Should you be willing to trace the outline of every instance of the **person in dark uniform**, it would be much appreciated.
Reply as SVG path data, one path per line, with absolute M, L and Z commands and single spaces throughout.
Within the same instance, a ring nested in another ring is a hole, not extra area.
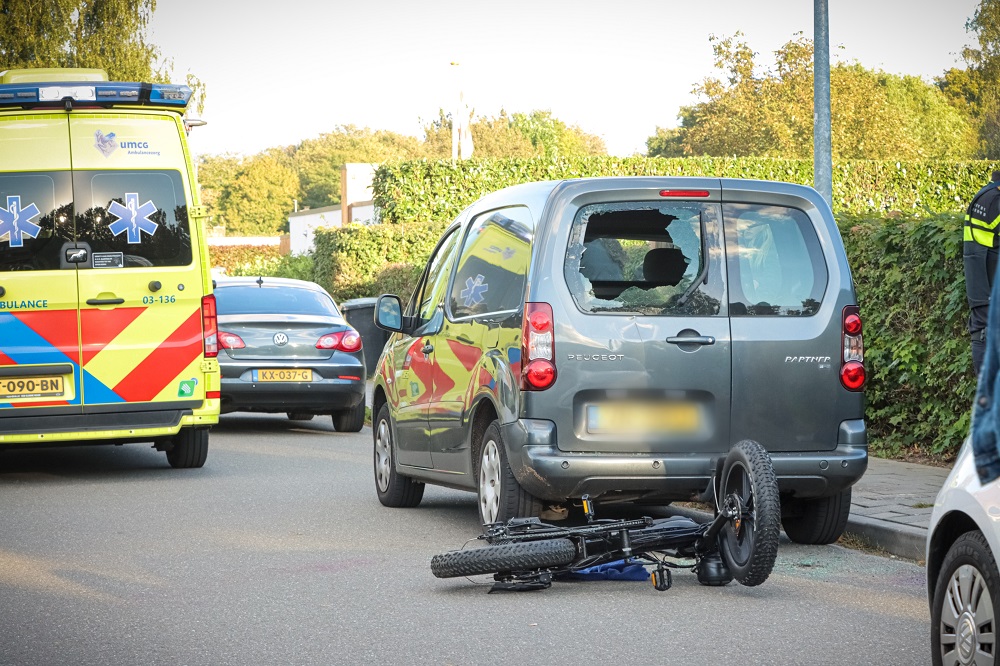
M 970 312 L 968 329 L 971 337 L 971 347 L 974 371 L 978 375 L 982 364 L 986 346 L 986 330 L 991 291 L 995 275 L 999 250 L 997 236 L 1000 219 L 1000 171 L 993 171 L 990 183 L 979 190 L 972 200 L 967 210 L 963 232 L 963 257 L 967 296 Z

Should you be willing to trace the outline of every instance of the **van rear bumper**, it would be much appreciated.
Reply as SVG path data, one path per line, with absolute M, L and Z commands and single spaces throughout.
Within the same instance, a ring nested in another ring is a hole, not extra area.
M 547 421 L 522 419 L 502 426 L 508 459 L 513 472 L 519 483 L 526 491 L 543 500 L 560 501 L 588 494 L 596 499 L 606 494 L 609 498 L 678 501 L 694 499 L 708 488 L 714 471 L 725 457 L 724 453 L 639 454 L 573 453 L 559 450 L 554 438 L 554 425 Z M 803 498 L 828 496 L 850 487 L 862 477 L 868 466 L 868 452 L 866 443 L 841 443 L 833 450 L 817 452 L 771 452 L 771 457 L 781 494 Z

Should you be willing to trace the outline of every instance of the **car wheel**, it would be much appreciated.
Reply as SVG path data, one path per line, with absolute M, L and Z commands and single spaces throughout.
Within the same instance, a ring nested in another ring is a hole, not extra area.
M 406 508 L 418 506 L 424 493 L 424 484 L 405 476 L 399 475 L 395 468 L 394 461 L 395 454 L 388 405 L 384 404 L 380 409 L 373 428 L 374 454 L 374 474 L 377 494 L 380 502 L 385 506 L 399 508 Z
M 209 430 L 205 428 L 186 427 L 181 429 L 179 433 L 172 438 L 172 445 L 166 452 L 168 463 L 174 468 L 200 468 L 206 463 L 208 448 L 208 436 Z
M 306 421 L 310 420 L 314 418 L 314 414 L 305 412 L 287 412 L 287 416 L 289 420 L 300 421 Z
M 782 525 L 789 539 L 796 543 L 816 545 L 830 544 L 838 540 L 846 528 L 851 506 L 851 489 L 849 488 L 832 496 L 823 498 L 791 500 L 787 507 L 787 514 L 782 519 Z
M 483 525 L 499 522 L 505 522 L 512 518 L 537 516 L 542 510 L 541 501 L 522 489 L 511 470 L 498 422 L 494 421 L 487 429 L 483 436 L 478 467 L 478 494 L 480 517 Z
M 364 425 L 365 417 L 365 402 L 363 400 L 354 407 L 341 411 L 332 413 L 333 428 L 339 432 L 357 432 L 361 431 Z
M 932 658 L 935 665 L 994 664 L 997 656 L 996 625 L 1000 612 L 997 605 L 1000 600 L 1000 577 L 995 559 L 983 535 L 975 531 L 962 534 L 950 548 L 943 561 L 940 575 L 934 590 L 932 613 Z

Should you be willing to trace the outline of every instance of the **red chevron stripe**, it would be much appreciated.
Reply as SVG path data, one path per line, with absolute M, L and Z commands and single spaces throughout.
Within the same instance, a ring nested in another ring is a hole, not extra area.
M 0 351 L 0 366 L 5 365 L 15 365 L 14 361 Z
M 113 388 L 114 392 L 129 402 L 137 402 L 150 401 L 159 393 L 186 367 L 203 352 L 203 339 L 200 310 L 193 313 L 187 320 Z
M 14 314 L 15 317 L 56 348 L 74 362 L 79 360 L 79 346 L 77 314 L 75 310 L 50 310 Z
M 81 310 L 81 327 L 83 348 L 82 362 L 84 366 L 141 314 L 147 308 L 135 307 L 103 311 L 98 309 Z

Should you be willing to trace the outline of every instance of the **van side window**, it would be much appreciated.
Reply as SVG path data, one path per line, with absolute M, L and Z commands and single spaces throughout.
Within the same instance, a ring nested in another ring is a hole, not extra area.
M 60 250 L 64 243 L 73 240 L 72 199 L 71 179 L 68 172 L 37 172 L 28 173 L 0 174 L 0 271 L 56 270 L 60 267 Z
M 128 172 L 76 171 L 73 176 L 78 240 L 88 243 L 94 258 L 94 267 L 167 266 L 186 266 L 192 263 L 191 239 L 183 183 L 178 171 L 140 171 Z
M 636 202 L 584 206 L 576 215 L 566 258 L 565 277 L 575 301 L 585 313 L 624 313 L 646 315 L 719 315 L 724 291 L 721 262 L 711 258 L 722 256 L 719 245 L 718 206 L 714 204 Z
M 450 295 L 449 305 L 451 318 L 458 318 L 518 310 L 524 298 L 534 227 L 530 211 L 525 207 L 517 206 L 483 213 L 476 217 L 469 226 L 463 245 Z
M 808 216 L 801 210 L 779 206 L 748 204 L 724 204 L 723 213 L 727 234 L 727 248 L 730 282 L 730 313 L 735 316 L 749 315 L 808 316 L 817 312 L 824 296 L 828 277 L 827 269 L 815 230 Z
M 442 304 L 449 275 L 454 264 L 454 259 L 458 243 L 459 233 L 454 229 L 438 247 L 437 251 L 429 261 L 428 269 L 422 281 L 416 291 L 413 308 L 421 323 L 426 323 L 433 317 L 438 306 Z

